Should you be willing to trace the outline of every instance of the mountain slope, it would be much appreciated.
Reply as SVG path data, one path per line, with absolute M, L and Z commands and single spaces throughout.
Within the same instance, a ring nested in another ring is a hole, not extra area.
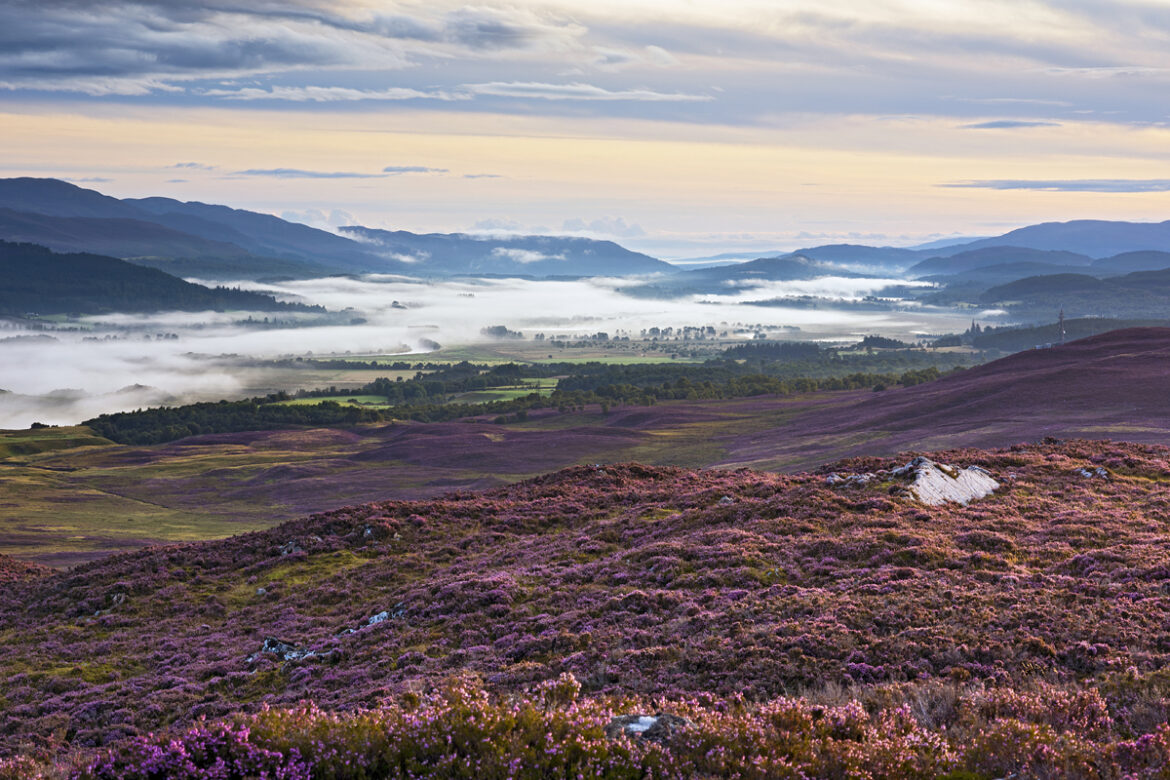
M 664 278 L 655 279 L 639 285 L 623 288 L 622 292 L 635 297 L 656 298 L 667 298 L 706 293 L 727 293 L 729 286 L 750 287 L 755 283 L 774 281 L 794 281 L 818 279 L 828 276 L 852 278 L 866 278 L 865 274 L 849 270 L 838 264 L 798 255 L 785 255 L 774 257 L 759 258 L 746 262 L 682 271 Z
M 0 208 L 58 217 L 78 217 L 108 219 L 141 219 L 143 215 L 139 210 L 117 199 L 92 190 L 54 179 L 21 177 L 0 179 Z
M 1170 268 L 1170 252 L 1149 250 L 1128 252 L 1110 257 L 1093 260 L 1092 268 L 1115 273 L 1126 273 L 1140 271 L 1154 271 Z
M 628 250 L 613 242 L 571 237 L 539 236 L 517 236 L 500 238 L 459 234 L 417 234 L 404 231 L 390 231 L 351 226 L 342 229 L 346 234 L 359 239 L 367 246 L 376 247 L 382 254 L 404 261 L 411 274 L 476 275 L 589 276 L 610 275 L 620 276 L 676 272 L 674 266 L 646 255 Z
M 674 272 L 674 266 L 610 242 L 581 238 L 545 236 L 482 238 L 458 234 L 415 234 L 404 231 L 383 231 L 356 226 L 347 229 L 352 237 L 341 236 L 269 215 L 224 206 L 156 197 L 120 200 L 55 179 L 0 179 L 0 239 L 38 243 L 65 251 L 100 251 L 183 275 L 217 279 L 262 278 L 280 275 L 305 277 L 342 273 L 388 273 L 418 276 L 478 275 L 561 276 L 633 275 Z
M 831 275 L 852 278 L 861 278 L 866 275 L 845 269 L 836 263 L 799 255 L 788 255 L 780 257 L 761 258 L 735 265 L 687 272 L 689 278 L 715 281 L 719 282 L 760 280 L 765 281 L 783 281 L 808 280 Z
M 994 245 L 988 247 L 966 250 L 944 257 L 932 257 L 917 263 L 907 269 L 907 274 L 918 277 L 935 274 L 954 274 L 973 270 L 984 267 L 1018 263 L 1040 263 L 1059 266 L 1089 266 L 1093 259 L 1087 255 L 1065 251 L 1041 250 L 1011 245 Z
M 1049 349 L 1025 351 L 921 385 L 883 392 L 860 394 L 793 417 L 782 439 L 774 431 L 738 437 L 730 450 L 736 454 L 731 463 L 781 463 L 810 465 L 810 461 L 865 453 L 884 455 L 909 448 L 928 449 L 955 446 L 1002 446 L 1020 441 L 1034 441 L 1045 436 L 1074 437 L 1109 436 L 1131 440 L 1170 443 L 1170 397 L 1166 392 L 1165 366 L 1170 363 L 1170 328 L 1135 328 L 1113 331 Z
M 918 277 L 923 281 L 929 281 L 951 285 L 967 283 L 989 286 L 1007 283 L 1030 277 L 1039 277 L 1066 274 L 1084 275 L 1090 272 L 1097 275 L 1105 275 L 1109 273 L 1105 268 L 1057 265 L 1037 262 L 1019 262 L 979 267 L 951 274 L 941 274 Z
M 270 311 L 309 308 L 303 306 L 278 302 L 269 295 L 222 288 L 212 289 L 179 279 L 157 270 L 138 266 L 116 258 L 90 254 L 57 254 L 41 246 L 0 241 L 0 314 L 21 316 L 27 314 L 94 314 L 112 312 L 194 311 L 233 309 L 237 310 Z
M 1139 250 L 1170 251 L 1170 221 L 1158 223 L 1141 223 L 1099 220 L 1076 220 L 1067 222 L 1050 222 L 1020 228 L 997 237 L 979 240 L 937 252 L 940 255 L 1006 245 L 1045 251 L 1068 251 L 1101 258 Z
M 134 258 L 162 254 L 184 257 L 214 256 L 239 261 L 248 256 L 248 252 L 236 245 L 223 241 L 211 240 L 172 229 L 151 221 L 126 218 L 63 217 L 0 209 L 0 235 L 7 241 L 39 244 L 61 252 L 89 252 L 125 258 Z
M 228 239 L 257 255 L 294 259 L 324 264 L 336 271 L 377 271 L 387 273 L 404 273 L 407 269 L 406 264 L 371 252 L 368 247 L 347 238 L 301 224 L 286 221 L 275 216 L 197 202 L 183 202 L 169 198 L 154 197 L 139 199 L 128 199 L 124 202 L 149 213 L 156 222 L 207 238 L 227 233 Z
M 890 270 L 901 270 L 919 261 L 924 256 L 920 250 L 890 247 L 875 247 L 851 244 L 834 244 L 800 249 L 788 254 L 792 256 L 800 256 L 827 262 L 858 266 L 872 266 Z

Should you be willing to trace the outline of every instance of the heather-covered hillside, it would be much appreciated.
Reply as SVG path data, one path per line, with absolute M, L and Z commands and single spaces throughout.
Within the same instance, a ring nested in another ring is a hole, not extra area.
M 781 436 L 775 430 L 740 437 L 727 449 L 736 456 L 728 462 L 763 467 L 818 463 L 832 457 L 878 454 L 887 455 L 910 448 L 999 447 L 1021 440 L 1037 440 L 1047 436 L 1066 438 L 1107 438 L 1170 444 L 1165 425 L 1170 413 L 1166 366 L 1170 360 L 1170 329 L 1161 327 L 1121 328 L 1049 348 L 1031 349 L 926 383 L 887 392 L 865 393 L 794 417 Z
M 1170 646 L 1163 626 L 1170 601 L 1169 449 L 1136 445 L 1078 441 L 940 453 L 942 462 L 983 466 L 1003 484 L 998 493 L 967 506 L 926 507 L 896 492 L 888 474 L 862 485 L 825 479 L 827 472 L 794 475 L 654 468 L 632 465 L 578 467 L 495 491 L 351 507 L 223 541 L 143 550 L 43 578 L 0 585 L 2 749 L 91 747 L 266 705 L 289 708 L 308 698 L 327 711 L 372 708 L 389 714 L 421 705 L 443 724 L 453 675 L 473 674 L 474 729 L 540 695 L 534 687 L 569 673 L 581 685 L 580 703 L 562 712 L 542 705 L 535 722 L 563 727 L 581 712 L 589 730 L 630 707 L 681 712 L 692 720 L 691 740 L 708 728 L 746 751 L 756 738 L 793 757 L 817 740 L 908 739 L 889 749 L 929 758 L 930 771 L 900 774 L 890 768 L 852 776 L 935 776 L 956 768 L 990 778 L 976 735 L 1015 744 L 1011 767 L 1101 764 L 1140 769 L 1167 751 L 1159 727 L 1170 713 Z M 302 714 L 265 745 L 325 727 L 329 716 Z M 832 465 L 837 474 L 880 471 L 901 461 L 867 458 Z M 802 741 L 779 747 L 771 735 L 778 706 Z M 878 748 L 851 742 L 823 748 L 877 757 Z M 714 722 L 732 715 L 742 720 L 733 740 Z M 869 710 L 823 710 L 856 699 Z M 849 725 L 817 731 L 826 714 Z M 679 762 L 694 747 L 681 736 L 676 748 Z M 560 740 L 600 738 L 596 730 Z

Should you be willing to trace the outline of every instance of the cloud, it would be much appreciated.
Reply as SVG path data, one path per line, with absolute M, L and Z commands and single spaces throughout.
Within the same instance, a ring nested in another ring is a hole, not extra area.
M 1042 127 L 1060 127 L 1060 123 L 1048 121 L 1004 120 L 993 120 L 984 122 L 962 125 L 959 129 L 1008 129 Z
M 104 177 L 92 176 L 94 177 L 68 178 L 63 179 L 66 181 L 74 183 L 105 183 L 113 181 L 112 179 Z
M 596 45 L 593 49 L 595 55 L 591 64 L 595 67 L 607 71 L 619 71 L 628 67 L 647 65 L 660 68 L 676 66 L 680 64 L 677 58 L 664 48 L 654 45 L 650 45 L 637 49 L 621 49 Z
M 450 14 L 446 20 L 445 34 L 448 39 L 473 49 L 482 50 L 494 50 L 525 47 L 530 45 L 539 34 L 540 29 L 538 25 L 524 23 L 500 10 L 480 7 L 461 9 Z
M 475 232 L 520 232 L 525 229 L 522 224 L 514 220 L 503 218 L 489 218 L 476 221 L 470 229 Z
M 376 173 L 378 174 L 338 171 L 316 171 L 288 168 L 276 168 L 274 169 L 250 169 L 236 172 L 236 175 L 255 176 L 263 176 L 290 179 L 298 178 L 317 179 L 354 179 L 385 178 L 386 174 Z
M 500 174 L 464 174 L 463 177 L 465 179 L 488 179 L 503 178 Z
M 1134 193 L 1170 192 L 1170 179 L 1081 179 L 1077 180 L 982 180 L 941 184 L 937 186 L 952 188 L 970 188 L 1004 190 L 1028 190 L 1058 192 Z
M 363 4 L 338 0 L 294 0 L 282 3 L 228 0 L 9 0 L 0 5 L 0 87 L 11 89 L 65 90 L 92 94 L 146 95 L 198 79 L 228 79 L 257 74 L 292 73 L 306 69 L 354 69 L 378 72 L 407 69 L 423 60 L 476 57 L 486 54 L 560 49 L 585 32 L 582 26 L 549 13 L 517 7 L 493 8 L 473 6 L 452 9 L 450 3 L 417 4 L 400 13 L 384 13 Z M 294 88 L 282 96 L 288 100 L 367 99 L 358 93 L 306 91 L 298 96 Z M 401 99 L 409 94 L 392 90 L 371 90 L 382 99 Z M 266 90 L 237 90 L 236 99 L 257 99 Z M 233 97 L 229 89 L 221 97 Z
M 1170 73 L 1170 69 L 1161 67 L 1129 66 L 1098 66 L 1094 67 L 1053 67 L 1045 68 L 1044 73 L 1061 76 L 1079 76 L 1093 79 L 1114 78 L 1122 78 L 1163 75 Z
M 342 227 L 358 224 L 358 218 L 349 212 L 339 209 L 333 209 L 327 214 L 322 210 L 310 208 L 302 211 L 285 211 L 280 214 L 281 218 L 287 221 L 305 224 L 316 228 L 334 231 Z
M 178 178 L 169 179 L 165 180 L 165 183 L 188 183 L 189 180 L 185 179 Z
M 430 254 L 426 252 L 419 252 L 415 254 L 395 253 L 384 253 L 382 256 L 401 262 L 409 264 L 424 262 L 429 259 Z
M 440 174 L 449 173 L 448 169 L 422 166 L 415 166 L 409 165 L 407 166 L 387 166 L 382 169 L 384 173 L 392 175 L 397 175 L 414 173 L 433 174 Z
M 1070 107 L 1074 105 L 1071 101 L 1037 98 L 1005 97 L 991 97 L 979 98 L 963 96 L 948 97 L 947 99 L 963 102 L 985 104 L 1005 104 L 1009 105 L 1016 104 L 1043 105 L 1059 107 Z
M 566 260 L 565 254 L 549 255 L 537 251 L 514 248 L 497 247 L 492 250 L 493 257 L 506 258 L 515 262 L 525 264 L 551 260 Z
M 660 46 L 652 45 L 647 45 L 644 50 L 648 61 L 661 67 L 672 67 L 680 64 L 678 59 L 668 51 Z
M 275 86 L 268 88 L 253 87 L 229 89 L 207 89 L 200 92 L 203 96 L 245 101 L 262 100 L 277 100 L 295 102 L 335 102 L 429 100 L 447 101 L 466 100 L 471 98 L 469 94 L 438 90 L 419 90 L 410 88 L 360 89 L 335 86 Z
M 555 84 L 539 82 L 489 82 L 477 84 L 465 84 L 464 88 L 477 95 L 498 97 L 549 100 L 674 102 L 704 102 L 714 100 L 708 95 L 677 93 L 666 93 L 645 89 L 609 90 L 598 86 L 577 82 L 565 84 Z
M 622 217 L 605 217 L 588 222 L 579 218 L 570 219 L 563 222 L 562 229 L 569 232 L 577 232 L 615 236 L 625 238 L 634 238 L 646 235 L 645 231 L 637 224 L 628 224 Z
M 211 171 L 216 170 L 216 166 L 195 162 L 182 162 L 167 166 L 170 169 L 197 170 L 206 171 Z

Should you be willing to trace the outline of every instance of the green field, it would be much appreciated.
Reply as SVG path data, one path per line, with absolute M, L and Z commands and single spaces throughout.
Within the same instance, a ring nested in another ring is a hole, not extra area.
M 414 357 L 418 361 L 440 363 L 457 363 L 463 361 L 492 365 L 510 363 L 526 363 L 537 364 L 555 362 L 580 363 L 597 362 L 621 365 L 643 363 L 643 364 L 701 362 L 706 358 L 671 357 L 669 352 L 647 349 L 645 342 L 613 342 L 608 346 L 569 347 L 558 348 L 547 342 L 517 341 L 444 348 L 432 353 Z
M 457 403 L 481 403 L 495 401 L 507 401 L 525 397 L 533 393 L 538 393 L 543 396 L 549 396 L 557 384 L 560 378 L 552 377 L 541 378 L 523 379 L 524 384 L 520 385 L 465 392 L 453 396 L 451 400 Z
M 548 397 L 560 379 L 556 377 L 541 377 L 539 378 L 522 378 L 522 384 L 458 393 L 449 398 L 449 402 L 471 404 L 497 401 L 507 401 L 525 397 L 535 392 Z M 330 395 L 300 398 L 278 402 L 283 405 L 300 406 L 315 405 L 324 402 L 331 401 L 343 405 L 356 405 L 368 408 L 385 409 L 393 408 L 382 395 Z
M 24 430 L 0 430 L 0 462 L 10 459 L 59 450 L 91 446 L 105 446 L 113 443 L 96 435 L 90 428 L 82 426 L 38 428 Z
M 336 395 L 334 396 L 312 397 L 301 398 L 278 402 L 282 405 L 297 406 L 315 405 L 329 400 L 343 405 L 358 405 L 376 408 L 391 408 L 385 397 L 377 395 Z

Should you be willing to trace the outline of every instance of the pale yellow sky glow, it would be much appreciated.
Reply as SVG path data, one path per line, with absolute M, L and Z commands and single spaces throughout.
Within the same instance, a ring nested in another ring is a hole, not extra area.
M 107 16 L 73 16 L 67 1 L 18 3 L 0 11 L 6 46 L 0 48 L 0 133 L 6 142 L 1 174 L 63 177 L 117 196 L 163 195 L 290 215 L 339 210 L 366 226 L 453 232 L 488 226 L 561 232 L 569 222 L 621 221 L 625 235 L 601 235 L 665 257 L 843 241 L 904 244 L 949 234 L 990 235 L 1031 222 L 1080 218 L 1160 220 L 1170 216 L 1170 133 L 1162 98 L 1170 84 L 1170 3 L 939 2 L 928 0 L 823 3 L 547 1 L 468 6 L 456 3 L 316 2 L 284 4 L 276 11 L 225 11 L 209 0 L 171 15 L 171 3 L 99 0 Z M 118 47 L 93 43 L 100 30 L 121 39 Z M 147 21 L 161 18 L 172 25 L 163 39 Z

